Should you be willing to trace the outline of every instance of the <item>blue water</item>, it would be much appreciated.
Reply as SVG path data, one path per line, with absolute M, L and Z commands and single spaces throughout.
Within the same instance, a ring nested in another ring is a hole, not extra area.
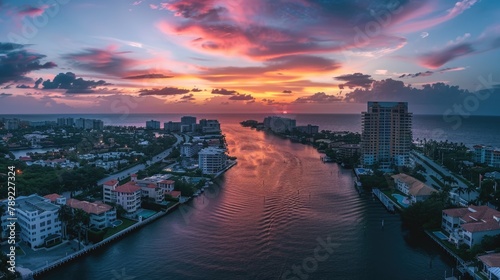
M 44 275 L 41 279 L 141 279 L 171 279 L 175 280 L 194 279 L 240 280 L 281 279 L 284 274 L 291 280 L 293 267 L 299 266 L 309 279 L 352 279 L 356 280 L 381 279 L 441 279 L 445 271 L 451 272 L 454 261 L 426 236 L 412 236 L 402 228 L 399 215 L 389 213 L 380 203 L 369 195 L 359 195 L 354 186 L 352 170 L 342 169 L 338 164 L 325 164 L 320 161 L 318 153 L 313 147 L 296 143 L 265 133 L 241 127 L 238 123 L 241 119 L 236 119 L 231 122 L 223 121 L 223 128 L 231 155 L 238 157 L 238 163 L 222 176 L 201 195 L 172 213 L 123 238 L 72 263 Z M 332 247 L 330 251 L 320 251 L 325 258 L 314 263 L 315 248 L 329 239 Z M 384 220 L 384 228 L 380 226 L 380 220 Z
M 408 203 L 404 203 L 404 200 L 406 197 L 402 195 L 398 194 L 392 194 L 392 196 L 396 198 L 398 202 L 399 205 L 405 208 L 406 208 L 410 205 Z

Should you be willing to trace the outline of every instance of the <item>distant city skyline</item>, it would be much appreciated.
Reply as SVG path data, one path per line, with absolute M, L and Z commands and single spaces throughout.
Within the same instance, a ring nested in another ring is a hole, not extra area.
M 0 2 L 0 113 L 4 114 L 149 113 L 341 113 L 356 114 L 363 111 L 367 101 L 408 102 L 409 110 L 416 114 L 499 115 L 496 105 L 500 103 L 500 72 L 496 64 L 500 47 L 500 6 L 494 1 L 462 0 L 447 2 L 406 0 L 396 1 L 319 1 L 307 0 L 279 1 L 259 0 L 248 2 L 239 0 L 227 1 L 194 0 L 152 1 L 79 1 L 53 0 L 40 2 L 4 0 Z

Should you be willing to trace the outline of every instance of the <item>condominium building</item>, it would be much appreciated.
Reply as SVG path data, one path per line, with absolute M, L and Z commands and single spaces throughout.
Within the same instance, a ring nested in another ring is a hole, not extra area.
M 142 192 L 140 187 L 133 182 L 129 182 L 119 186 L 115 188 L 116 196 L 116 203 L 122 206 L 124 210 L 128 213 L 133 213 L 140 209 Z
M 141 202 L 141 196 L 142 194 L 141 189 L 134 181 L 126 183 L 122 185 L 118 185 L 119 182 L 116 180 L 111 180 L 103 183 L 103 201 L 109 203 L 115 203 L 122 206 L 126 212 L 131 213 L 135 212 L 140 208 Z
M 28 196 L 21 196 L 16 198 L 16 213 L 17 223 L 20 228 L 20 233 L 19 233 L 21 240 L 27 242 L 32 249 L 38 246 L 49 245 L 61 240 L 61 223 L 59 219 L 59 206 L 51 203 L 50 200 L 35 194 Z M 2 217 L 2 236 L 4 237 L 8 236 L 8 230 L 7 226 L 9 223 L 7 210 Z M 2 203 L 6 204 L 6 200 Z
M 220 133 L 221 129 L 220 128 L 220 124 L 218 120 L 213 120 L 201 119 L 199 124 L 201 129 L 201 132 L 204 133 Z
M 227 157 L 225 148 L 223 149 L 212 147 L 202 149 L 199 153 L 199 168 L 202 170 L 203 174 L 215 174 L 223 170 L 226 166 Z
M 476 145 L 473 147 L 474 151 L 474 161 L 478 163 L 482 163 L 492 167 L 500 167 L 500 150 L 496 149 L 491 146 L 480 145 Z
M 119 181 L 117 180 L 112 180 L 105 182 L 103 185 L 103 201 L 106 203 L 116 203 L 116 192 L 114 192 L 114 191 L 118 185 Z
M 277 116 L 269 116 L 264 119 L 264 127 L 276 133 L 283 133 L 287 131 L 291 131 L 295 129 L 296 127 L 296 120 L 288 118 Z
M 297 126 L 296 129 L 297 130 L 300 132 L 305 133 L 310 135 L 317 134 L 319 131 L 319 126 L 315 125 L 308 124 L 307 126 Z
M 146 128 L 149 129 L 160 129 L 160 121 L 152 120 L 148 121 L 146 121 Z
M 195 118 L 197 117 L 189 116 L 185 116 L 181 117 L 181 124 L 184 125 L 189 125 L 196 124 L 197 119 Z
M 200 145 L 199 145 L 196 143 L 185 143 L 181 145 L 181 149 L 180 150 L 181 156 L 186 157 L 191 157 L 197 154 L 200 149 Z
M 407 102 L 368 102 L 368 108 L 367 112 L 362 112 L 362 131 L 361 140 L 362 164 L 368 166 L 379 164 L 381 169 L 388 169 L 391 165 L 400 166 L 409 165 L 409 154 L 412 141 L 412 113 L 408 113 L 408 106 Z

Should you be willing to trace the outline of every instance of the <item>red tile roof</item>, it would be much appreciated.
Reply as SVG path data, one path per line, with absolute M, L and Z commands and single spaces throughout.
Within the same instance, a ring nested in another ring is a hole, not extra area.
M 128 183 L 121 185 L 115 188 L 114 192 L 129 193 L 133 193 L 140 190 L 140 187 L 138 186 L 133 182 L 128 182 Z
M 490 267 L 500 267 L 500 253 L 492 253 L 494 254 L 490 254 L 479 256 L 477 258 Z
M 442 211 L 445 213 L 449 216 L 456 217 L 461 217 L 470 212 L 469 211 L 467 208 L 455 208 L 451 209 L 446 209 Z
M 167 184 L 173 184 L 176 182 L 172 180 L 163 180 L 158 183 Z
M 106 212 L 112 209 L 113 208 L 109 205 L 99 202 L 92 203 L 87 201 L 80 201 L 76 199 L 68 199 L 66 203 L 66 205 L 67 205 L 73 208 L 80 209 L 90 214 L 101 214 Z
M 131 174 L 131 177 L 137 177 L 137 174 L 133 173 L 135 174 Z
M 150 184 L 148 184 L 147 187 L 150 188 L 157 188 L 157 185 L 156 185 L 152 183 Z
M 25 161 L 32 161 L 32 158 L 28 156 L 22 156 L 18 158 L 20 159 L 18 160 Z
M 118 180 L 110 180 L 106 182 L 102 185 L 113 186 L 119 182 Z
M 463 208 L 447 209 L 442 212 L 451 216 L 456 217 L 460 217 L 465 223 L 461 225 L 462 229 L 469 232 L 478 232 L 485 231 L 500 230 L 500 224 L 498 220 L 500 217 L 500 212 L 487 206 L 476 206 L 472 205 L 467 208 Z
M 52 193 L 54 194 L 49 194 L 44 196 L 44 198 L 46 198 L 50 200 L 51 202 L 55 202 L 57 198 L 62 197 L 62 196 L 56 193 Z
M 179 191 L 172 191 L 170 192 L 166 193 L 170 195 L 174 198 L 177 198 L 181 196 L 181 192 Z

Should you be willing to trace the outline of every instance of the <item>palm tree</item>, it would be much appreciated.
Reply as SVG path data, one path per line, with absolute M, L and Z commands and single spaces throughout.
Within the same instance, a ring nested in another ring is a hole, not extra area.
M 59 210 L 59 219 L 61 220 L 62 226 L 62 232 L 63 238 L 66 238 L 67 232 L 67 226 L 72 219 L 73 217 L 72 209 L 68 206 L 63 204 Z

